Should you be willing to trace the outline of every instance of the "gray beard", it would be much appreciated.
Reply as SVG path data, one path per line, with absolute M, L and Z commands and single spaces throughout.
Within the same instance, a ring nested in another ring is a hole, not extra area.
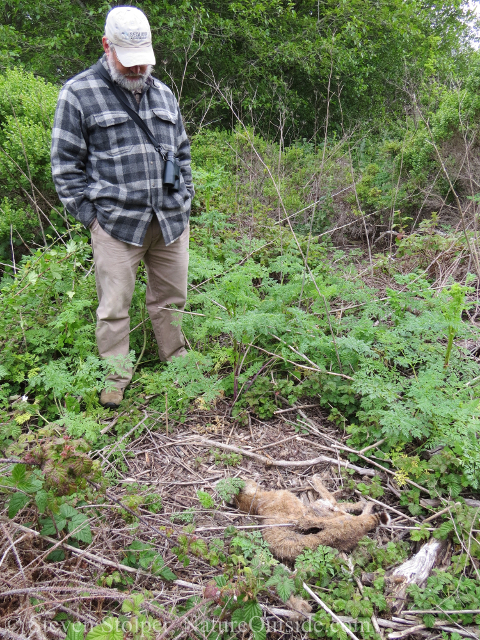
M 135 93 L 143 90 L 150 75 L 151 75 L 152 65 L 148 65 L 146 72 L 139 78 L 134 80 L 125 76 L 116 69 L 113 63 L 110 62 L 110 59 L 107 55 L 107 62 L 111 77 L 113 81 L 123 88 L 133 93 Z

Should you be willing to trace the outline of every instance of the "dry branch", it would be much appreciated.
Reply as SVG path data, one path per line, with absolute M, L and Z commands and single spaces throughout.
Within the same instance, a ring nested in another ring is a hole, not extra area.
M 432 570 L 441 560 L 447 547 L 446 541 L 431 539 L 420 550 L 417 554 L 395 569 L 388 578 L 389 596 L 387 598 L 393 601 L 391 606 L 392 612 L 397 613 L 401 612 L 405 606 L 406 598 L 406 593 L 408 586 L 415 584 L 420 587 L 424 585 Z
M 324 462 L 338 466 L 339 465 L 353 470 L 364 475 L 376 475 L 374 471 L 356 466 L 350 463 L 344 461 L 322 456 L 313 459 L 300 461 L 275 460 L 247 450 L 220 442 L 206 439 L 196 436 L 192 436 L 191 444 L 198 445 L 202 445 L 221 448 L 244 456 L 253 458 L 263 463 L 267 466 L 290 467 L 306 467 L 318 464 Z
M 81 557 L 94 564 L 109 566 L 116 569 L 152 578 L 152 575 L 140 569 L 133 568 L 118 562 L 114 562 L 96 554 L 69 545 L 60 541 L 60 543 L 64 549 L 68 550 L 74 554 Z M 33 535 L 57 546 L 59 545 L 59 541 L 49 536 L 42 535 L 37 531 L 11 521 L 7 518 L 0 516 L 0 521 L 6 523 L 20 531 Z M 179 584 L 181 586 L 198 586 L 191 583 L 186 583 L 183 581 L 174 581 L 175 584 Z
M 317 434 L 328 439 L 338 448 L 353 454 L 356 455 L 370 464 L 393 476 L 397 475 L 392 471 L 384 467 L 378 463 L 363 455 L 358 451 L 340 443 L 326 434 L 321 433 L 311 419 L 307 417 L 303 411 L 299 410 L 299 413 L 309 426 L 313 428 Z M 407 478 L 404 480 L 409 484 L 417 488 L 430 496 L 430 491 Z
M 345 624 L 320 598 L 308 585 L 304 582 L 302 586 L 305 591 L 333 618 L 342 628 L 353 640 L 358 640 L 357 636 L 348 628 Z

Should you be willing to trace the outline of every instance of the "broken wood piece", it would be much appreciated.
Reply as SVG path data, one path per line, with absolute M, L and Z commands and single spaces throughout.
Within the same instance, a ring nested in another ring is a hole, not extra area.
M 420 499 L 420 505 L 425 508 L 434 507 L 440 506 L 443 502 L 439 499 Z M 475 508 L 480 508 L 480 500 L 469 499 L 467 498 L 463 500 L 467 506 Z
M 434 614 L 432 615 L 438 614 L 436 615 L 443 614 L 449 615 L 458 614 L 480 614 L 480 609 L 472 609 L 452 610 L 448 610 L 431 609 L 427 610 L 409 610 L 404 612 L 404 615 L 410 614 L 415 615 Z
M 433 520 L 447 512 L 449 512 L 452 507 L 455 506 L 460 506 L 460 502 L 458 502 L 451 505 L 450 505 L 440 511 L 435 513 L 424 520 L 422 524 L 424 524 Z
M 298 461 L 278 460 L 272 459 L 245 449 L 225 444 L 221 442 L 206 439 L 196 436 L 192 436 L 192 440 L 188 442 L 193 445 L 195 444 L 216 447 L 237 453 L 241 455 L 255 459 L 261 462 L 267 466 L 292 467 L 307 467 L 324 462 L 338 466 L 352 469 L 358 473 L 370 476 L 375 476 L 376 474 L 372 469 L 365 469 L 339 459 L 335 459 L 324 456 L 320 456 L 314 459 Z
M 394 570 L 387 579 L 388 591 L 387 600 L 392 601 L 391 608 L 392 612 L 397 614 L 402 611 L 405 606 L 406 600 L 406 593 L 408 586 L 415 584 L 420 587 L 425 584 L 433 568 L 439 564 L 447 547 L 447 541 L 432 539 L 421 547 L 420 551 Z
M 358 640 L 357 636 L 353 633 L 337 615 L 330 609 L 310 587 L 304 582 L 303 582 L 302 586 L 305 591 L 319 604 L 342 628 L 345 632 L 349 636 L 354 640 Z
M 479 635 L 477 630 L 470 630 L 466 628 L 447 626 L 444 621 L 438 621 L 434 623 L 433 629 L 444 631 L 451 633 L 456 633 L 462 637 L 471 638 L 478 640 Z M 407 638 L 419 632 L 428 629 L 424 623 L 419 625 L 411 626 L 407 626 L 404 630 L 393 632 L 387 635 L 389 640 L 402 640 L 403 638 Z

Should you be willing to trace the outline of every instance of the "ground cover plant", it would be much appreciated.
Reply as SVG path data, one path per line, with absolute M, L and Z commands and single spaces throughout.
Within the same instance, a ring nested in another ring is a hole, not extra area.
M 144 303 L 146 280 L 141 266 L 131 309 L 131 364 L 136 368 L 133 381 L 118 412 L 105 411 L 97 401 L 106 374 L 124 363 L 98 359 L 94 334 L 96 295 L 89 235 L 57 206 L 49 172 L 49 133 L 58 87 L 19 67 L 0 74 L 0 262 L 0 511 L 0 634 L 10 637 L 115 640 L 138 638 L 343 638 L 474 637 L 478 636 L 480 581 L 480 374 L 478 210 L 478 53 L 458 50 L 454 83 L 441 54 L 411 76 L 401 90 L 406 116 L 393 108 L 372 124 L 341 117 L 343 96 L 331 71 L 332 110 L 309 138 L 297 138 L 290 131 L 309 130 L 280 114 L 269 131 L 256 103 L 247 117 L 219 78 L 211 79 L 217 111 L 235 120 L 230 129 L 192 126 L 193 166 L 197 194 L 192 212 L 188 304 L 178 315 L 190 350 L 186 358 L 160 364 Z M 247 477 L 270 489 L 287 488 L 306 498 L 314 472 L 343 500 L 367 499 L 388 510 L 394 521 L 362 540 L 352 555 L 324 547 L 305 552 L 287 566 L 276 559 L 262 537 L 262 520 L 235 511 L 231 502 Z M 431 541 L 440 543 L 443 555 L 424 582 L 406 588 L 401 614 L 389 575 Z M 234 11 L 243 26 L 253 19 L 252 45 L 261 37 L 263 12 L 237 3 L 225 12 Z M 18 20 L 9 35 L 17 39 L 25 26 Z M 32 69 L 36 52 L 23 54 Z M 438 40 L 421 49 L 426 56 Z M 275 20 L 289 22 L 281 12 Z

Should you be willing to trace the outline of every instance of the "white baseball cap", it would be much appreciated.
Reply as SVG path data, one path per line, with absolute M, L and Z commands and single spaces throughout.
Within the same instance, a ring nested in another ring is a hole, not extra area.
M 155 57 L 152 46 L 151 33 L 150 26 L 147 18 L 141 10 L 135 7 L 125 6 L 119 6 L 110 10 L 107 16 L 105 27 L 105 35 L 110 42 L 115 46 L 115 51 L 120 62 L 123 66 L 128 67 L 139 65 L 155 65 Z

